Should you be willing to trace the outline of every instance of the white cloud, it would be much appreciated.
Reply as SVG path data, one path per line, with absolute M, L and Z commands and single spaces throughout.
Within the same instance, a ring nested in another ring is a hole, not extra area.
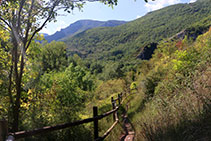
M 58 21 L 54 24 L 57 24 L 54 26 L 58 27 L 56 29 L 56 31 L 59 31 L 63 28 L 67 27 L 69 25 L 63 21 Z
M 137 19 L 141 17 L 140 15 L 137 15 L 136 18 Z
M 198 0 L 190 0 L 189 4 L 190 3 L 193 3 L 197 1 Z
M 65 21 L 59 20 L 57 22 L 53 23 L 49 26 L 46 27 L 48 28 L 44 27 L 40 32 L 41 33 L 46 33 L 50 35 L 54 34 L 56 31 L 59 31 L 63 28 L 67 27 L 68 25 Z
M 38 33 L 42 33 L 51 34 L 51 32 L 45 27 Z
M 166 6 L 176 4 L 181 2 L 181 0 L 157 0 L 153 1 L 149 1 L 149 2 L 145 4 L 146 9 L 147 7 L 148 12 L 160 9 Z M 192 1 L 194 0 L 190 0 Z

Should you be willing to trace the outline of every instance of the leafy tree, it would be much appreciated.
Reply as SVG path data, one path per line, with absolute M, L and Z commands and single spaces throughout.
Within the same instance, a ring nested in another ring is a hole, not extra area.
M 63 9 L 69 13 L 75 8 L 81 9 L 86 0 L 81 0 L 77 1 L 73 0 L 19 0 L 15 1 L 11 0 L 5 0 L 1 1 L 0 10 L 0 24 L 3 28 L 9 32 L 11 40 L 12 45 L 10 49 L 11 58 L 10 61 L 11 65 L 10 66 L 9 76 L 8 94 L 10 98 L 12 110 L 13 121 L 12 130 L 14 131 L 18 131 L 19 123 L 19 116 L 20 110 L 22 89 L 23 83 L 23 79 L 24 69 L 26 64 L 27 58 L 27 52 L 33 40 L 38 33 L 47 23 L 55 20 L 56 16 L 58 16 L 58 11 Z M 102 0 L 103 3 L 111 5 L 116 5 L 118 0 Z M 12 80 L 14 80 L 14 88 L 12 91 Z
M 90 67 L 92 75 L 93 74 L 95 74 L 102 73 L 103 69 L 103 66 L 101 64 L 97 63 L 92 63 Z
M 117 63 L 119 62 L 113 63 L 109 62 L 106 66 L 104 70 L 104 75 L 103 73 L 104 80 L 114 79 L 116 78 L 120 78 L 124 76 L 124 74 L 122 70 L 122 68 L 125 66 L 121 63 Z
M 54 41 L 50 43 L 45 45 L 44 46 L 41 50 L 41 55 L 40 53 L 42 66 L 43 71 L 50 71 L 54 70 L 58 71 L 63 69 L 66 66 L 68 66 L 68 60 L 66 52 L 67 47 L 65 43 L 61 42 L 56 42 Z
M 12 76 L 8 76 L 7 72 L 9 71 L 9 64 L 10 66 L 9 60 L 11 56 L 9 56 L 7 51 L 10 45 L 9 44 L 7 40 L 8 40 L 9 36 L 8 37 L 8 32 L 4 30 L 0 27 L 0 118 L 6 118 L 6 114 L 9 106 L 7 103 L 8 103 L 8 97 L 6 97 L 8 91 L 7 88 L 9 82 L 8 81 L 8 77 L 10 77 Z
M 36 85 L 30 86 L 27 93 L 27 97 L 23 98 L 22 97 L 23 101 L 21 105 L 21 113 L 25 113 L 21 117 L 21 124 L 20 128 L 25 130 L 50 125 L 54 125 L 59 123 L 70 122 L 81 119 L 80 114 L 82 109 L 83 111 L 86 102 L 89 100 L 90 92 L 92 92 L 94 84 L 90 76 L 90 73 L 80 66 L 76 66 L 71 63 L 68 67 L 61 71 L 57 71 L 53 70 L 53 71 L 44 72 L 40 77 Z M 90 131 L 84 128 L 77 127 L 73 128 L 69 128 L 60 132 L 45 135 L 42 139 L 51 140 L 68 140 L 66 138 L 73 138 L 77 140 L 86 140 L 84 139 L 78 139 L 80 132 Z M 39 140 L 41 137 L 38 136 L 37 139 Z

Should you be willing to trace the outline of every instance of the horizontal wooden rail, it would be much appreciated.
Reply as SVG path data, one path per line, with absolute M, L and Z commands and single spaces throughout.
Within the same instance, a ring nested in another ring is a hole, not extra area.
M 114 127 L 115 127 L 119 120 L 116 120 L 112 125 L 104 134 L 102 137 L 100 137 L 94 141 L 101 141 L 105 139 L 110 133 Z
M 29 136 L 33 136 L 39 134 L 45 133 L 48 132 L 62 129 L 78 125 L 91 122 L 95 119 L 93 118 L 89 118 L 87 119 L 86 119 L 70 123 L 68 123 L 52 126 L 47 126 L 42 128 L 26 131 L 21 131 L 13 133 L 9 133 L 9 135 L 11 135 L 16 139 L 24 138 Z
M 116 108 L 112 110 L 102 114 L 103 115 L 96 116 L 98 117 L 94 118 L 99 120 L 115 112 L 120 108 L 118 107 L 116 107 Z
M 43 134 L 44 133 L 53 131 L 63 129 L 70 127 L 79 125 L 91 122 L 94 122 L 95 124 L 95 140 L 101 140 L 105 139 L 114 127 L 118 122 L 117 111 L 118 111 L 120 106 L 126 98 L 122 99 L 123 95 L 122 94 L 118 94 L 118 98 L 116 99 L 111 98 L 111 102 L 113 107 L 113 109 L 107 112 L 100 115 L 97 115 L 97 107 L 93 108 L 94 113 L 95 113 L 92 118 L 89 118 L 73 122 L 61 124 L 53 126 L 47 126 L 42 128 L 38 128 L 33 130 L 24 131 L 20 131 L 7 134 L 9 135 L 15 138 L 15 139 L 19 139 L 27 137 L 32 136 L 39 134 Z M 98 135 L 98 130 L 97 132 L 98 126 L 98 120 L 99 120 L 110 115 L 111 114 L 113 114 L 114 119 L 114 123 L 112 125 L 106 132 L 103 136 L 99 138 Z M 117 101 L 119 102 L 118 106 L 116 106 Z
M 21 131 L 13 133 L 9 133 L 9 135 L 11 135 L 16 139 L 24 138 L 29 136 L 33 136 L 35 135 L 44 133 L 57 130 L 64 129 L 70 127 L 75 126 L 86 123 L 92 122 L 97 119 L 98 120 L 99 120 L 115 112 L 120 108 L 118 107 L 115 109 L 111 110 L 107 112 L 97 116 L 98 117 L 89 118 L 82 120 L 77 121 L 69 123 L 61 124 L 53 126 L 48 126 L 41 128 L 36 129 L 27 131 Z

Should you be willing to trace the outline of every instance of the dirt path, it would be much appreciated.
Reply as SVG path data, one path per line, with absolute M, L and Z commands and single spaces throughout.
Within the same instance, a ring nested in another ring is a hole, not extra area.
M 123 126 L 125 133 L 121 135 L 120 141 L 133 141 L 134 140 L 134 136 L 135 134 L 133 126 L 128 118 L 127 114 L 128 108 L 128 103 L 126 106 L 126 111 L 123 113 L 122 118 L 123 116 L 123 120 L 122 123 L 123 121 Z

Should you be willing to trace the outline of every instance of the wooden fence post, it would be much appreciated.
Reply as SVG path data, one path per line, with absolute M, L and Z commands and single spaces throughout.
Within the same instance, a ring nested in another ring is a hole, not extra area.
M 94 122 L 94 137 L 95 141 L 99 136 L 98 129 L 98 119 L 95 119 Z M 93 109 L 93 118 L 98 116 L 98 107 L 94 106 Z
M 115 101 L 113 97 L 111 97 L 112 108 L 115 109 L 116 107 Z M 115 113 L 117 112 L 114 112 L 113 115 L 113 120 L 116 121 L 116 118 Z
M 7 121 L 3 120 L 0 120 L 0 141 L 5 141 L 6 139 L 7 134 L 8 136 L 8 128 Z
M 118 98 L 119 106 L 121 103 L 121 98 L 120 94 L 118 94 Z
M 115 116 L 115 121 L 119 119 L 118 118 L 117 112 L 118 111 L 114 112 Z M 114 104 L 115 108 L 117 107 L 116 100 Z

